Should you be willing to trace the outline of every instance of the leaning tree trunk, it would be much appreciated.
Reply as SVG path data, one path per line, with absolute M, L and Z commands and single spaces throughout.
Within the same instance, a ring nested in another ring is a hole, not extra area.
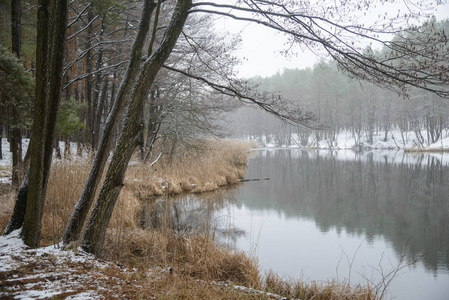
M 156 5 L 151 0 L 145 0 L 138 32 L 134 42 L 127 71 L 121 84 L 118 90 L 110 113 L 106 121 L 104 130 L 103 130 L 95 157 L 87 180 L 85 184 L 80 198 L 70 218 L 63 235 L 62 240 L 65 245 L 78 240 L 84 224 L 94 199 L 96 191 L 103 173 L 106 162 L 108 158 L 115 127 L 118 122 L 119 117 L 122 113 L 132 88 L 132 86 L 138 75 L 141 64 L 141 59 L 146 38 L 150 25 L 151 15 Z
M 84 79 L 85 83 L 85 87 L 84 91 L 88 106 L 86 119 L 85 142 L 90 143 L 92 139 L 92 60 L 93 55 L 92 44 L 93 38 L 92 20 L 94 16 L 92 12 L 88 12 L 87 16 L 87 20 L 88 24 L 86 34 L 86 46 L 87 51 L 84 62 L 85 66 L 85 70 L 86 78 Z
M 100 99 L 100 89 L 102 78 L 102 72 L 97 72 L 95 79 L 95 85 L 93 95 L 91 114 L 92 114 L 91 119 L 92 126 L 91 129 L 92 136 L 91 137 L 91 141 L 92 151 L 96 151 L 99 138 L 98 134 L 100 123 L 97 123 L 97 111 L 100 105 L 99 103 Z M 100 47 L 97 56 L 96 68 L 97 70 L 101 69 L 101 66 L 103 62 L 103 54 L 104 50 L 101 44 L 103 41 L 103 34 L 105 30 L 105 22 L 103 17 L 101 20 L 101 28 L 99 34 L 99 39 Z
M 5 229 L 4 230 L 3 235 L 7 235 L 15 230 L 19 229 L 23 226 L 25 215 L 27 201 L 28 181 L 29 173 L 28 171 L 19 189 L 16 199 L 12 215 Z
M 0 160 L 4 159 L 3 158 L 2 151 L 2 146 L 3 130 L 3 122 L 0 121 Z M 0 114 L 1 116 L 3 112 L 0 109 Z M 1 98 L 0 100 L 1 102 Z
M 38 11 L 36 55 L 37 66 L 36 71 L 36 97 L 34 109 L 33 128 L 33 134 L 30 142 L 31 152 L 25 213 L 21 235 L 26 245 L 33 247 L 39 246 L 40 241 L 41 223 L 52 153 L 53 134 L 56 122 L 56 116 L 62 89 L 62 81 L 63 59 L 65 39 L 65 33 L 67 25 L 67 0 L 54 1 L 40 0 Z
M 95 126 L 94 127 L 93 134 L 96 138 L 95 141 L 95 149 L 97 149 L 98 138 L 100 133 L 100 130 L 101 120 L 103 113 L 108 92 L 108 87 L 109 83 L 107 78 L 105 78 L 103 85 L 103 86 L 96 110 L 96 112 L 94 118 L 94 122 Z
M 144 105 L 144 101 L 147 97 L 152 84 L 158 72 L 170 54 L 182 30 L 188 15 L 188 11 L 192 4 L 191 0 L 178 0 L 169 25 L 164 34 L 164 37 L 156 52 L 147 59 L 144 64 L 140 75 L 133 92 L 130 106 L 125 120 L 125 124 L 117 146 L 107 172 L 105 180 L 87 225 L 83 238 L 81 247 L 86 251 L 97 255 L 101 255 L 107 227 L 122 186 L 125 173 L 130 159 L 139 142 L 139 133 L 142 129 L 141 118 L 141 111 Z

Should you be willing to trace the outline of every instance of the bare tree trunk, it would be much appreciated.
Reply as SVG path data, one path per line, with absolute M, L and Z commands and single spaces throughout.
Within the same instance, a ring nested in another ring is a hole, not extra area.
M 86 37 L 86 45 L 87 53 L 85 61 L 86 71 L 87 76 L 85 79 L 85 97 L 88 104 L 87 114 L 86 119 L 86 126 L 85 135 L 86 133 L 85 142 L 88 143 L 92 142 L 92 132 L 93 128 L 92 109 L 93 111 L 92 102 L 92 74 L 91 76 L 92 70 L 92 41 L 93 37 L 92 26 L 93 12 L 88 12 L 88 18 L 87 22 L 89 23 L 87 30 Z M 92 150 L 92 143 L 90 147 Z
M 28 171 L 19 189 L 12 215 L 2 235 L 8 235 L 13 231 L 19 229 L 23 226 L 25 215 L 27 199 L 28 181 L 29 173 Z
M 2 147 L 3 130 L 3 122 L 0 122 L 0 160 L 4 159 L 3 158 L 2 151 L 3 150 Z M 0 109 L 0 116 L 3 113 Z
M 100 132 L 101 119 L 102 117 L 108 91 L 108 82 L 107 77 L 104 81 L 103 87 L 101 93 L 96 110 L 95 116 L 94 119 L 94 129 L 93 134 L 95 138 L 93 142 L 95 141 L 94 147 L 97 148 L 97 144 Z M 98 85 L 98 89 L 100 88 Z
M 62 87 L 62 79 L 63 59 L 67 21 L 67 0 L 52 1 L 46 0 L 39 0 L 36 54 L 37 61 L 36 76 L 36 97 L 33 122 L 33 134 L 30 142 L 31 152 L 25 215 L 21 234 L 25 244 L 31 247 L 38 247 L 40 242 L 41 223 L 53 148 L 53 135 L 56 123 L 56 115 L 60 99 Z
M 10 143 L 12 154 L 12 158 L 13 162 L 12 167 L 12 184 L 18 188 L 21 181 L 22 171 L 22 135 L 19 126 L 20 119 L 19 121 L 17 116 L 11 131 L 11 138 Z M 11 0 L 11 31 L 12 47 L 12 51 L 20 60 L 21 52 L 21 5 L 20 0 Z M 13 117 L 19 114 L 14 108 L 13 110 Z
M 95 150 L 97 149 L 97 145 L 99 138 L 98 134 L 99 130 L 99 122 L 97 125 L 97 111 L 99 110 L 98 105 L 99 107 L 100 90 L 102 75 L 100 71 L 96 75 L 93 95 L 92 108 L 92 122 L 91 120 L 92 126 L 92 137 L 91 141 L 92 149 Z M 100 46 L 96 65 L 96 69 L 99 70 L 101 67 L 103 59 L 103 48 L 104 47 Z M 100 44 L 103 40 L 103 35 L 105 28 L 104 19 L 102 18 L 101 22 L 100 39 Z
M 20 58 L 21 48 L 21 1 L 19 0 L 11 0 L 11 26 L 12 48 L 12 52 L 17 55 L 18 58 Z
M 145 143 L 144 154 L 143 161 L 147 162 L 150 156 L 160 128 L 162 121 L 162 115 L 163 105 L 160 101 L 159 95 L 159 91 L 157 90 L 150 92 L 149 118 L 148 122 L 147 131 L 147 135 Z
M 114 134 L 114 130 L 125 105 L 133 84 L 138 75 L 139 70 L 147 33 L 148 33 L 151 19 L 151 15 L 156 5 L 151 0 L 145 0 L 138 32 L 132 50 L 130 60 L 127 71 L 119 88 L 110 113 L 107 119 L 89 175 L 84 187 L 82 194 L 70 218 L 62 238 L 64 245 L 78 240 L 84 224 L 94 199 L 96 191 L 109 155 L 110 146 Z
M 146 60 L 143 67 L 137 83 L 133 91 L 132 98 L 123 130 L 106 175 L 105 180 L 87 225 L 82 241 L 82 248 L 87 251 L 96 255 L 101 255 L 107 227 L 122 186 L 125 173 L 130 159 L 138 144 L 139 134 L 142 129 L 141 118 L 141 112 L 150 89 L 153 82 L 162 65 L 169 56 L 182 30 L 188 15 L 188 11 L 192 4 L 191 0 L 178 0 L 169 25 L 164 35 L 164 37 L 157 51 Z
M 71 160 L 72 155 L 71 154 L 71 148 L 70 137 L 66 137 L 68 136 L 64 137 L 64 158 L 70 160 Z
M 16 127 L 12 128 L 11 136 L 11 140 L 12 160 L 13 164 L 12 165 L 12 184 L 17 188 L 20 184 L 22 175 L 22 139 L 21 132 L 20 128 Z
M 59 140 L 59 136 L 55 136 L 54 139 L 54 143 L 53 148 L 54 146 L 55 154 L 56 158 L 61 159 L 62 159 L 61 148 L 60 150 Z

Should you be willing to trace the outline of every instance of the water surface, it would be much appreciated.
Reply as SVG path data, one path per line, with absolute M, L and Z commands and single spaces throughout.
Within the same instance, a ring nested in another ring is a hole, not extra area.
M 449 299 L 449 156 L 441 154 L 406 154 L 402 152 L 380 151 L 357 153 L 350 151 L 323 151 L 290 149 L 259 150 L 249 162 L 246 179 L 271 178 L 267 180 L 247 182 L 230 191 L 185 197 L 176 202 L 176 226 L 181 230 L 193 231 L 206 221 L 216 224 L 213 233 L 219 242 L 258 257 L 262 269 L 275 271 L 282 276 L 323 282 L 334 279 L 347 282 L 379 284 L 382 290 L 382 278 L 389 278 L 391 272 L 398 271 L 388 289 L 387 299 Z

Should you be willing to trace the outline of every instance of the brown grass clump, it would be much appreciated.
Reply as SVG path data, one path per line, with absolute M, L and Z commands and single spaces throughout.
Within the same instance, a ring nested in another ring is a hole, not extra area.
M 217 285 L 204 281 L 199 281 L 191 277 L 176 274 L 174 275 L 162 276 L 157 280 L 149 280 L 149 284 L 154 295 L 154 299 L 230 299 L 234 300 L 239 299 L 274 299 L 270 297 L 265 297 L 255 294 L 242 292 L 238 290 L 225 286 Z
M 405 148 L 404 151 L 406 153 L 438 153 L 449 152 L 449 150 L 447 147 L 446 150 L 443 146 L 439 148 L 423 148 L 419 147 L 411 148 Z
M 86 160 L 59 160 L 53 162 L 50 174 L 49 179 L 42 223 L 42 237 L 41 244 L 46 245 L 58 243 L 61 238 L 66 225 L 80 196 L 90 168 L 90 161 Z
M 8 183 L 0 183 L 0 229 L 2 229 L 6 227 L 9 221 L 9 218 L 13 211 L 14 204 L 16 192 L 14 188 Z
M 238 183 L 244 177 L 247 159 L 251 144 L 246 142 L 227 140 L 223 141 L 217 140 L 201 140 L 199 146 L 193 150 L 191 149 L 180 149 L 174 157 L 162 158 L 150 168 L 146 165 L 137 164 L 129 166 L 126 177 L 126 185 L 133 185 L 135 190 L 141 191 L 138 197 L 145 198 L 153 195 L 170 194 L 176 194 L 184 192 L 202 193 L 215 190 L 222 186 Z
M 317 300 L 372 300 L 377 299 L 375 290 L 369 286 L 363 286 L 359 285 L 355 286 L 345 283 L 331 281 L 324 283 L 317 283 L 316 281 L 308 282 L 297 280 L 285 280 L 281 278 L 276 274 L 270 271 L 266 276 L 265 281 L 265 289 L 271 292 L 288 298 L 306 300 L 312 299 Z
M 141 229 L 120 231 L 113 229 L 108 232 L 108 238 L 105 246 L 106 252 L 105 257 L 118 260 L 129 265 L 144 267 L 161 268 L 171 267 L 174 274 L 209 281 L 231 281 L 238 284 L 256 287 L 260 287 L 259 271 L 256 262 L 241 252 L 234 252 L 217 246 L 209 237 L 202 235 L 183 236 L 171 230 L 145 230 Z

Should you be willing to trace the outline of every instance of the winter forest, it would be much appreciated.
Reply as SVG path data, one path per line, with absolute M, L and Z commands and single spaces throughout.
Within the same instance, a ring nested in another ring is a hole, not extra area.
M 66 249 L 76 248 L 96 256 L 108 255 L 112 226 L 116 226 L 116 209 L 128 191 L 139 201 L 158 196 L 184 192 L 200 193 L 244 181 L 248 150 L 229 151 L 230 165 L 219 171 L 220 156 L 214 154 L 208 164 L 202 156 L 206 149 L 225 152 L 222 140 L 237 147 L 231 139 L 254 142 L 259 146 L 366 150 L 370 149 L 445 150 L 449 145 L 449 20 L 437 19 L 433 14 L 442 6 L 447 9 L 445 1 L 348 0 L 337 1 L 245 0 L 241 1 L 143 0 L 118 1 L 114 0 L 0 0 L 0 154 L 0 162 L 11 155 L 11 165 L 1 171 L 11 177 L 8 195 L 13 199 L 8 217 L 0 215 L 4 237 L 16 233 L 27 247 L 36 248 L 47 238 L 45 226 L 48 204 L 57 198 L 51 191 L 63 183 L 54 183 L 52 177 L 64 161 L 83 161 L 83 175 L 78 178 L 78 190 L 66 197 L 70 203 L 58 226 L 53 225 L 52 240 Z M 231 20 L 242 27 L 253 26 L 285 35 L 287 42 L 279 47 L 279 52 L 293 60 L 302 60 L 301 49 L 310 51 L 318 57 L 314 67 L 303 69 L 285 68 L 273 76 L 241 78 L 238 71 L 244 60 L 236 54 L 243 41 L 241 36 L 217 25 L 224 19 Z M 193 160 L 203 160 L 199 174 L 215 179 L 199 183 L 192 174 L 180 175 Z M 155 180 L 151 187 L 144 179 L 126 178 L 132 172 Z M 143 222 L 141 213 L 133 213 L 133 229 Z M 158 175 L 161 170 L 182 177 L 175 180 Z M 213 175 L 205 171 L 205 165 L 216 169 Z M 251 282 L 245 273 L 242 285 Z M 170 231 L 178 243 L 179 234 Z M 53 212 L 53 223 L 58 213 Z M 233 167 L 234 173 L 225 173 Z
M 314 112 L 320 121 L 317 129 L 286 124 L 270 114 L 247 107 L 236 109 L 231 116 L 230 129 L 233 137 L 254 139 L 263 145 L 328 148 L 362 148 L 369 149 L 392 148 L 425 148 L 448 137 L 448 102 L 434 94 L 416 89 L 412 91 L 405 97 L 392 90 L 385 89 L 369 83 L 351 79 L 338 72 L 337 67 L 334 63 L 321 62 L 312 69 L 287 69 L 269 78 L 251 78 L 266 90 L 279 92 L 305 109 Z M 351 139 L 347 144 L 338 144 L 338 135 Z M 375 136 L 384 144 L 376 144 Z
M 313 112 L 318 119 L 317 125 L 318 129 L 309 128 L 302 126 L 291 126 L 280 121 L 275 117 L 248 107 L 237 109 L 231 119 L 230 126 L 233 137 L 257 139 L 263 145 L 333 148 L 347 148 L 347 145 L 338 143 L 338 135 L 351 136 L 352 141 L 349 146 L 357 148 L 424 148 L 448 137 L 448 123 L 449 103 L 442 97 L 421 89 L 411 89 L 405 94 L 355 78 L 351 78 L 339 71 L 339 66 L 333 61 L 321 61 L 311 69 L 286 69 L 268 78 L 256 77 L 251 79 L 265 90 L 279 93 L 305 110 Z M 427 26 L 448 32 L 449 28 L 449 21 L 437 22 L 433 20 Z M 376 144 L 375 135 L 384 144 Z

